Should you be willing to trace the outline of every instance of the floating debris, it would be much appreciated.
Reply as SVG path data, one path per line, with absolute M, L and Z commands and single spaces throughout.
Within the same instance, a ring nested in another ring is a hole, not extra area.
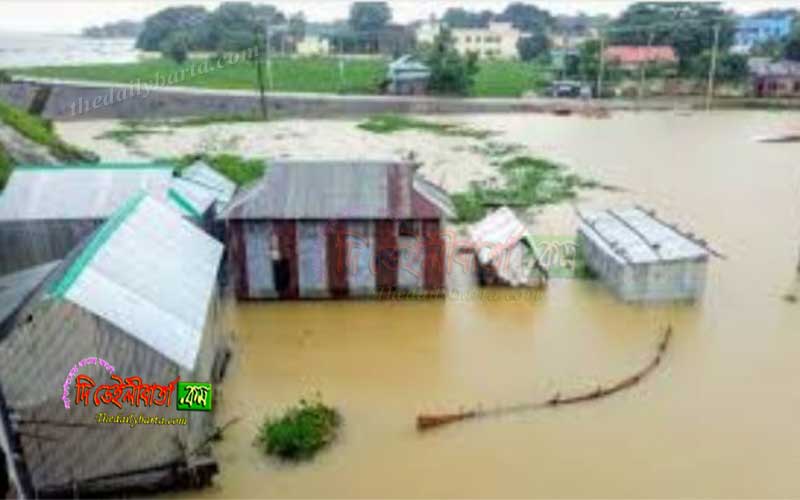
M 478 418 L 497 416 L 525 411 L 529 411 L 581 403 L 604 398 L 632 387 L 638 384 L 658 367 L 665 354 L 672 336 L 672 327 L 668 326 L 664 332 L 656 350 L 656 354 L 650 362 L 636 373 L 608 387 L 599 386 L 593 391 L 566 397 L 557 393 L 547 400 L 533 403 L 525 403 L 497 408 L 489 410 L 477 409 L 446 414 L 430 415 L 418 415 L 417 420 L 417 431 L 423 431 L 460 421 Z

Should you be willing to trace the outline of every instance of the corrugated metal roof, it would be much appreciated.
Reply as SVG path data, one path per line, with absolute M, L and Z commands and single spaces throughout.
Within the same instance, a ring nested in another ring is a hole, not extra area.
M 224 216 L 229 219 L 432 219 L 441 217 L 443 213 L 433 201 L 428 200 L 429 194 L 421 193 L 413 186 L 414 166 L 406 163 L 376 162 L 327 162 L 323 161 L 303 162 L 288 161 L 273 163 L 262 180 L 251 188 L 242 192 L 232 200 Z
M 502 207 L 488 215 L 483 219 L 469 228 L 470 235 L 480 263 L 485 265 L 491 262 L 500 255 L 512 248 L 521 240 L 529 236 L 528 230 L 508 207 Z
M 30 298 L 38 286 L 42 283 L 49 273 L 53 271 L 60 261 L 55 261 L 4 276 L 0 278 L 0 340 L 7 326 L 6 321 L 12 319 L 18 309 L 24 302 Z
M 179 209 L 182 214 L 192 217 L 199 218 L 209 210 L 217 201 L 213 193 L 203 186 L 178 178 L 174 178 L 168 193 L 168 197 L 171 203 Z
M 604 59 L 619 62 L 623 64 L 636 64 L 646 62 L 677 62 L 678 58 L 672 46 L 643 46 L 621 45 L 606 48 L 604 52 Z
M 95 232 L 80 253 L 69 264 L 62 277 L 51 288 L 52 295 L 68 300 L 103 318 L 182 366 L 193 370 L 199 349 L 208 309 L 213 293 L 222 252 L 222 245 L 179 216 L 175 211 L 142 192 L 128 201 L 100 228 Z
M 126 200 L 141 190 L 146 190 L 158 199 L 166 200 L 172 176 L 172 167 L 168 165 L 150 164 L 102 164 L 98 165 L 18 167 L 14 170 L 0 199 L 0 220 L 40 220 L 103 219 L 109 217 Z
M 187 168 L 182 172 L 180 178 L 206 188 L 212 192 L 218 203 L 218 209 L 222 209 L 232 198 L 236 191 L 237 187 L 235 183 L 203 162 L 198 161 Z
M 695 259 L 708 257 L 709 251 L 702 245 L 678 231 L 668 224 L 639 208 L 578 212 L 582 220 L 581 230 L 620 262 L 633 264 Z

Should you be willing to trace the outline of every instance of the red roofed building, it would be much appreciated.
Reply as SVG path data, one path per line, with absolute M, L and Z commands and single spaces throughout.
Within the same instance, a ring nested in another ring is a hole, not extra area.
M 678 63 L 678 58 L 674 50 L 671 46 L 612 46 L 605 49 L 604 54 L 604 59 L 609 62 L 615 62 L 626 68 L 632 68 L 637 67 L 643 63 L 674 64 Z

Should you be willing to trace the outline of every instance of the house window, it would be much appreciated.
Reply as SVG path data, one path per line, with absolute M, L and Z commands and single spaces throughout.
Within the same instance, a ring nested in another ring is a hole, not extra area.
M 471 36 L 466 36 L 466 40 L 465 38 L 466 43 L 471 43 L 472 39 Z
M 800 93 L 800 80 L 798 80 L 794 82 L 794 92 L 799 93 Z
M 419 233 L 419 229 L 415 220 L 401 220 L 399 223 L 398 233 L 400 237 L 417 237 Z

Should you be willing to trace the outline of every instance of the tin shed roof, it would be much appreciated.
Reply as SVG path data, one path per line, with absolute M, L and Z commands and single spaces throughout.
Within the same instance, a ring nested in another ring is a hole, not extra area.
M 414 185 L 414 169 L 410 163 L 372 162 L 287 161 L 273 163 L 261 181 L 236 196 L 231 202 L 225 214 L 226 219 L 428 219 L 439 218 L 446 214 L 440 207 L 441 203 L 419 185 Z
M 582 221 L 581 228 L 582 232 L 622 263 L 635 264 L 698 259 L 708 257 L 710 253 L 703 245 L 647 212 L 639 208 L 578 212 Z
M 156 164 L 100 164 L 96 165 L 55 166 L 27 166 L 15 168 L 0 198 L 0 220 L 105 219 L 117 210 L 122 203 L 141 190 L 146 190 L 158 199 L 166 200 L 172 176 L 172 166 Z
M 490 263 L 502 254 L 510 250 L 522 239 L 530 236 L 528 230 L 508 207 L 502 207 L 488 215 L 483 219 L 469 228 L 470 235 L 480 263 L 484 265 Z
M 103 318 L 182 366 L 193 370 L 199 348 L 222 254 L 222 245 L 182 218 L 177 212 L 142 192 L 130 199 L 93 234 L 78 254 L 67 265 L 63 274 L 49 289 L 52 295 L 69 301 Z
M 4 333 L 10 325 L 20 307 L 34 294 L 36 290 L 45 279 L 56 267 L 59 261 L 54 261 L 7 275 L 0 278 L 0 340 L 2 340 Z
M 214 195 L 219 207 L 225 206 L 231 199 L 236 191 L 236 184 L 232 181 L 203 162 L 198 161 L 181 172 L 180 178 L 205 188 Z
M 638 64 L 646 62 L 663 62 L 674 63 L 679 60 L 674 49 L 670 46 L 643 46 L 621 45 L 606 48 L 603 54 L 604 60 L 615 61 L 624 64 Z

